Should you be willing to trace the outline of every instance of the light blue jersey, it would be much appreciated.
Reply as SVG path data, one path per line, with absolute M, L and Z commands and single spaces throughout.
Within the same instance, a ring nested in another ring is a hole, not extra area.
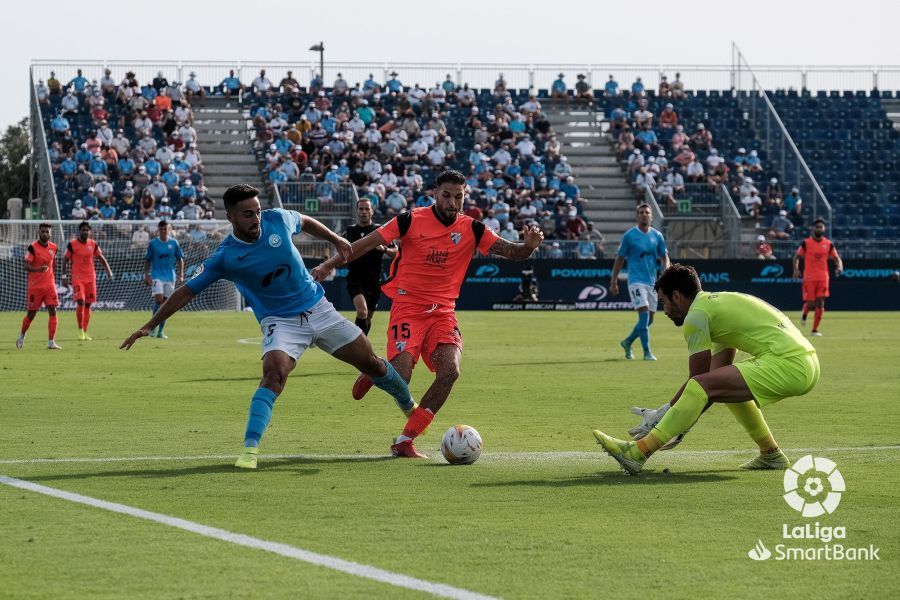
M 285 317 L 294 317 L 314 306 L 325 294 L 321 285 L 313 280 L 292 240 L 292 236 L 300 233 L 302 216 L 298 212 L 279 209 L 271 209 L 261 212 L 260 237 L 253 243 L 244 242 L 231 235 L 222 242 L 215 252 L 186 284 L 195 294 L 199 294 L 218 279 L 226 279 L 233 282 L 252 308 L 258 321 L 270 316 Z
M 636 226 L 630 229 L 624 234 L 616 255 L 622 257 L 627 261 L 628 284 L 643 284 L 653 286 L 656 282 L 659 265 L 657 261 L 666 255 L 667 251 L 663 235 L 657 230 L 651 227 L 646 234 Z
M 183 258 L 183 253 L 179 244 L 173 237 L 164 242 L 157 237 L 150 241 L 145 258 L 145 260 L 150 262 L 151 269 L 150 270 L 151 279 L 169 282 L 176 281 L 175 266 L 178 260 Z

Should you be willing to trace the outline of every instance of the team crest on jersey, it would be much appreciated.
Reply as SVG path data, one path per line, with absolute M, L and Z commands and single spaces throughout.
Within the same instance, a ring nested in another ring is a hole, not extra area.
M 450 235 L 451 240 L 454 245 L 458 244 L 461 240 L 462 234 L 459 232 L 452 232 Z
M 268 241 L 270 245 L 275 248 L 279 247 L 281 245 L 282 241 L 281 237 L 276 234 L 269 235 Z
M 407 346 L 407 342 L 403 341 L 398 341 L 394 343 L 398 352 L 403 352 Z
M 194 273 L 191 278 L 192 279 L 193 279 L 199 276 L 204 270 L 204 265 L 202 262 L 196 269 Z

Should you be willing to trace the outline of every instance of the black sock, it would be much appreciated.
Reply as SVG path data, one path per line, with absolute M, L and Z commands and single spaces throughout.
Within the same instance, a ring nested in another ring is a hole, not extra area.
M 369 325 L 366 319 L 362 319 L 358 318 L 355 320 L 355 324 L 366 334 L 368 334 L 369 329 Z

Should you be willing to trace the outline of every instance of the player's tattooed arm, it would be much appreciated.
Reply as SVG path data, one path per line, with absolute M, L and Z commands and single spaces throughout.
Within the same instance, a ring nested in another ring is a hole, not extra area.
M 499 237 L 490 248 L 489 253 L 497 255 L 512 260 L 518 261 L 525 260 L 531 257 L 535 249 L 538 248 L 543 240 L 543 234 L 539 228 L 535 225 L 531 225 L 523 230 L 525 240 L 521 243 L 515 243 Z

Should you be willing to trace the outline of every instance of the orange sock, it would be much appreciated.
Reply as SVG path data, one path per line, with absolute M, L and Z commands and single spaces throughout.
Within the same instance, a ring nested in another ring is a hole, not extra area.
M 82 319 L 82 330 L 87 331 L 91 316 L 91 308 L 87 304 L 84 308 Z
M 32 320 L 27 317 L 27 314 L 23 319 L 21 329 L 21 333 L 24 335 L 28 330 L 32 322 Z
M 76 315 L 76 319 L 79 330 L 83 329 L 83 321 L 84 305 L 77 304 L 75 311 Z
M 428 427 L 434 418 L 434 414 L 430 409 L 417 407 L 410 416 L 403 430 L 402 435 L 412 439 L 416 438 L 419 435 Z
M 824 307 L 816 307 L 814 316 L 814 320 L 812 330 L 818 330 L 819 325 L 821 321 L 824 311 Z
M 54 316 L 49 318 L 48 323 L 48 339 L 52 340 L 55 339 L 55 336 L 58 324 L 58 317 Z
M 636 444 L 641 453 L 646 457 L 650 456 L 666 443 L 667 440 L 663 440 L 658 437 L 658 433 L 656 430 L 652 430 L 648 435 L 636 441 Z

